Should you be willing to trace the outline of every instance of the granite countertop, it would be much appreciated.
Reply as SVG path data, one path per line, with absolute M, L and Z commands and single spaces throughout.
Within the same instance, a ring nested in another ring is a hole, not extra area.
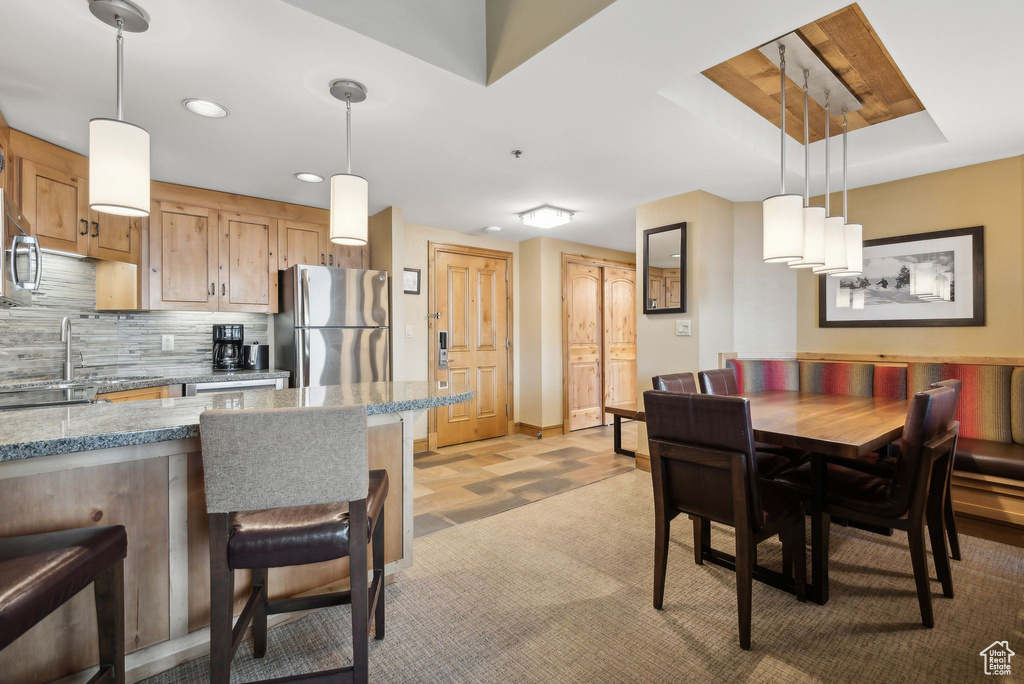
M 435 382 L 415 382 L 382 382 L 296 389 L 231 391 L 187 397 L 116 403 L 102 403 L 55 407 L 20 409 L 0 412 L 0 462 L 45 456 L 197 437 L 199 433 L 199 416 L 205 409 L 256 409 L 313 406 L 343 406 L 366 405 L 368 415 L 427 409 L 470 401 L 475 390 L 455 393 Z
M 154 374 L 135 373 L 123 375 L 109 375 L 105 376 L 85 374 L 75 377 L 74 382 L 86 383 L 94 382 L 99 385 L 98 394 L 108 393 L 170 385 L 286 378 L 290 377 L 289 371 L 273 369 L 265 370 L 213 371 L 208 367 L 178 370 L 172 373 Z M 6 388 L 10 389 L 27 387 L 44 386 L 63 381 L 59 379 L 23 381 L 0 384 L 0 389 Z

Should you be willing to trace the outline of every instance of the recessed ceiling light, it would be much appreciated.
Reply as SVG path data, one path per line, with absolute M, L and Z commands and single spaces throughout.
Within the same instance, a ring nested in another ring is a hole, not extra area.
M 499 233 L 502 229 L 500 226 L 492 225 L 491 226 L 487 226 L 482 230 L 489 233 Z
M 191 98 L 183 101 L 182 104 L 190 111 L 198 115 L 210 118 L 221 118 L 226 117 L 229 113 L 225 107 L 214 102 L 202 99 Z
M 317 174 L 310 172 L 299 172 L 294 174 L 295 178 L 301 181 L 309 183 L 316 183 L 323 182 L 324 178 Z
M 534 227 L 545 229 L 556 227 L 570 222 L 574 216 L 574 212 L 545 205 L 519 215 L 523 224 Z

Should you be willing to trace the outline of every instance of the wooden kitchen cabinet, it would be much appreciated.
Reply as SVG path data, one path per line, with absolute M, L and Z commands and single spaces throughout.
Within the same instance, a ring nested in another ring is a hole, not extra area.
M 94 258 L 140 264 L 142 231 L 142 222 L 146 219 L 138 217 L 129 217 L 90 211 L 88 256 Z
M 78 175 L 26 159 L 21 159 L 21 200 L 22 210 L 42 248 L 55 250 L 88 256 L 90 231 L 87 187 L 85 179 Z
M 334 265 L 339 267 L 348 268 L 369 268 L 369 252 L 367 246 L 359 246 L 339 245 L 331 243 L 333 252 Z
M 334 246 L 329 239 L 329 227 L 325 225 L 308 223 L 285 219 L 278 221 L 278 269 L 285 270 L 296 264 L 335 266 L 335 258 L 332 250 Z
M 164 310 L 217 311 L 219 302 L 218 288 L 219 280 L 219 218 L 217 210 L 177 203 L 153 201 L 151 210 L 149 244 L 149 273 L 150 290 L 149 310 Z
M 276 313 L 278 306 L 278 279 L 277 272 L 278 228 L 276 219 L 246 214 L 223 212 L 220 217 L 219 268 L 219 311 L 270 313 Z

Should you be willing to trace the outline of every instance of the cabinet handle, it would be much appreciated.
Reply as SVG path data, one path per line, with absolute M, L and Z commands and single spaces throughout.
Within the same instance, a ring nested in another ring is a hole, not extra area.
M 332 266 L 334 265 L 334 258 L 332 253 L 330 256 L 329 254 L 329 265 Z
M 223 282 L 221 285 L 221 296 L 226 296 L 226 286 Z
M 99 223 L 95 221 L 91 222 L 95 232 L 90 236 L 94 238 L 99 236 Z
M 320 264 L 321 266 L 325 265 L 325 256 L 322 252 L 321 255 L 321 260 Z
M 211 281 L 210 287 L 208 293 L 208 295 L 213 296 L 216 292 L 215 287 L 215 283 Z
M 88 234 L 89 230 L 89 224 L 88 220 L 84 219 L 80 219 L 80 223 L 83 224 L 82 230 L 78 234 L 83 236 Z

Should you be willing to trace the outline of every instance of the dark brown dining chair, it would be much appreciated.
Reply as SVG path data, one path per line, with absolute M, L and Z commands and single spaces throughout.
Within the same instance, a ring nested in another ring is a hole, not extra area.
M 349 667 L 304 675 L 303 679 L 367 682 L 369 615 L 373 613 L 376 639 L 384 639 L 384 503 L 389 489 L 386 470 L 368 471 L 365 406 L 339 408 L 317 407 L 252 410 L 207 410 L 200 417 L 206 500 L 210 527 L 211 683 L 226 684 L 230 678 L 231 660 L 251 621 L 254 657 L 264 657 L 267 646 L 267 616 L 351 603 L 353 664 Z M 269 601 L 268 569 L 328 561 L 349 556 L 351 590 L 305 597 Z M 234 588 L 233 570 L 252 569 L 252 590 L 233 629 L 232 622 Z M 367 586 L 367 544 L 372 537 L 373 584 Z
M 692 372 L 682 372 L 673 374 L 657 375 L 652 378 L 652 385 L 655 390 L 682 393 L 688 393 L 692 394 L 698 392 L 697 385 Z
M 124 525 L 74 529 L 0 539 L 0 650 L 6 647 L 90 584 L 94 586 L 99 648 L 99 669 L 87 683 L 125 682 L 125 648 L 123 563 L 127 553 L 127 537 Z
M 702 393 L 712 395 L 726 396 L 739 394 L 737 380 L 735 372 L 731 366 L 726 368 L 713 369 L 698 372 L 698 376 Z
M 721 397 L 653 391 L 644 392 L 655 507 L 654 608 L 662 610 L 666 578 L 670 522 L 682 512 L 693 519 L 695 562 L 703 564 L 704 530 L 713 521 L 733 527 L 735 531 L 735 563 L 740 644 L 743 649 L 750 648 L 752 578 L 757 543 L 778 534 L 783 545 L 785 568 L 792 570 L 797 599 L 803 602 L 805 595 L 806 566 L 805 520 L 799 493 L 784 485 L 763 479 L 759 475 L 752 434 L 749 400 L 738 397 Z
M 949 386 L 916 393 L 910 400 L 897 466 L 893 477 L 875 475 L 834 463 L 827 464 L 827 510 L 832 516 L 869 525 L 901 529 L 907 533 L 922 621 L 927 628 L 934 625 L 925 541 L 925 525 L 927 521 L 935 568 L 945 596 L 953 597 L 951 571 L 943 534 L 943 498 L 929 495 L 929 490 L 942 489 L 953 451 L 959 424 L 948 422 L 955 409 L 956 393 Z M 805 465 L 781 475 L 779 480 L 797 487 L 809 496 L 812 489 L 810 465 Z

